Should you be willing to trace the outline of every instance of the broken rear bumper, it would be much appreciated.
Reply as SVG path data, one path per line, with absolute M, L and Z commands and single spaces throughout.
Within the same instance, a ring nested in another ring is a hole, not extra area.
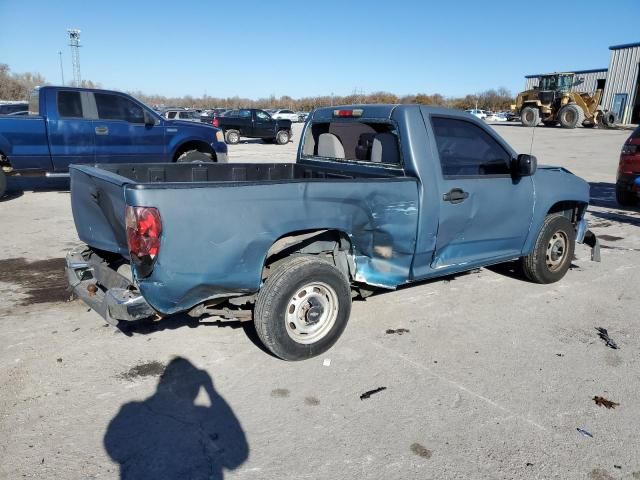
M 89 247 L 82 246 L 73 249 L 67 254 L 65 267 L 67 280 L 73 292 L 90 307 L 103 317 L 109 323 L 116 325 L 119 320 L 126 321 L 132 321 L 150 317 L 156 315 L 156 311 L 149 305 L 141 294 L 130 280 L 117 272 L 101 257 Z
M 585 244 L 591 247 L 591 261 L 601 262 L 600 251 L 600 245 L 598 240 L 594 233 L 588 229 L 588 223 L 583 217 L 579 222 L 576 228 L 576 242 L 581 244 Z

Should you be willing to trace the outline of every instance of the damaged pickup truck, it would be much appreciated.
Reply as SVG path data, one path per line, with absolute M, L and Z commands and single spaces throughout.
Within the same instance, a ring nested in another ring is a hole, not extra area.
M 526 277 L 537 283 L 558 282 L 566 273 L 572 260 L 576 241 L 592 245 L 592 260 L 599 260 L 598 241 L 588 229 L 584 216 L 589 202 L 589 184 L 561 167 L 538 167 L 535 157 L 517 153 L 488 126 L 464 112 L 414 105 L 368 105 L 317 109 L 305 125 L 295 164 L 119 164 L 71 167 L 71 198 L 77 233 L 86 246 L 72 250 L 67 257 L 67 279 L 77 295 L 111 323 L 153 317 L 157 319 L 182 312 L 199 317 L 206 314 L 253 321 L 260 339 L 271 352 L 284 360 L 300 360 L 319 355 L 334 344 L 346 327 L 354 295 L 368 295 L 374 288 L 393 289 L 404 284 L 518 259 Z

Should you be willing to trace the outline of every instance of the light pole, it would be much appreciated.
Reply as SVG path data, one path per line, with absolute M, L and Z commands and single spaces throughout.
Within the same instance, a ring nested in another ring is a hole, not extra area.
M 61 85 L 63 86 L 65 85 L 64 80 L 64 75 L 62 57 L 62 51 L 58 51 L 60 67 L 61 79 Z

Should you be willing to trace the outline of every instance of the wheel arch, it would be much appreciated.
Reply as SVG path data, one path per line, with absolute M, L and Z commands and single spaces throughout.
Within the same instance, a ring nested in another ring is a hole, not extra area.
M 353 255 L 353 247 L 350 237 L 344 231 L 337 229 L 324 229 L 320 228 L 289 232 L 275 240 L 267 252 L 263 263 L 262 278 L 266 278 L 272 269 L 287 258 L 293 255 L 317 255 L 327 257 L 341 271 L 351 279 L 355 276 L 356 267 Z
M 212 155 L 212 159 L 215 161 L 217 160 L 217 156 L 215 151 L 211 145 L 204 141 L 200 140 L 187 140 L 176 147 L 171 158 L 174 163 L 183 153 L 191 150 L 195 150 Z
M 537 238 L 546 218 L 550 215 L 559 214 L 567 218 L 576 226 L 579 221 L 584 217 L 588 204 L 589 203 L 577 200 L 558 200 L 551 204 L 539 209 L 534 215 L 534 219 L 525 243 L 522 254 L 527 255 L 534 247 Z

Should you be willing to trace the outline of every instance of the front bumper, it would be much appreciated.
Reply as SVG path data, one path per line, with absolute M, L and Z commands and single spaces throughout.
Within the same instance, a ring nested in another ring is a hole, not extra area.
M 588 223 L 583 217 L 579 222 L 576 228 L 576 242 L 580 244 L 585 244 L 591 247 L 591 261 L 601 262 L 600 249 L 600 245 L 598 240 L 594 233 L 588 229 Z
M 134 321 L 154 316 L 158 313 L 149 305 L 133 283 L 127 278 L 116 271 L 101 257 L 89 247 L 82 246 L 73 249 L 67 255 L 65 269 L 68 283 L 75 294 L 109 323 L 117 325 L 118 321 Z

